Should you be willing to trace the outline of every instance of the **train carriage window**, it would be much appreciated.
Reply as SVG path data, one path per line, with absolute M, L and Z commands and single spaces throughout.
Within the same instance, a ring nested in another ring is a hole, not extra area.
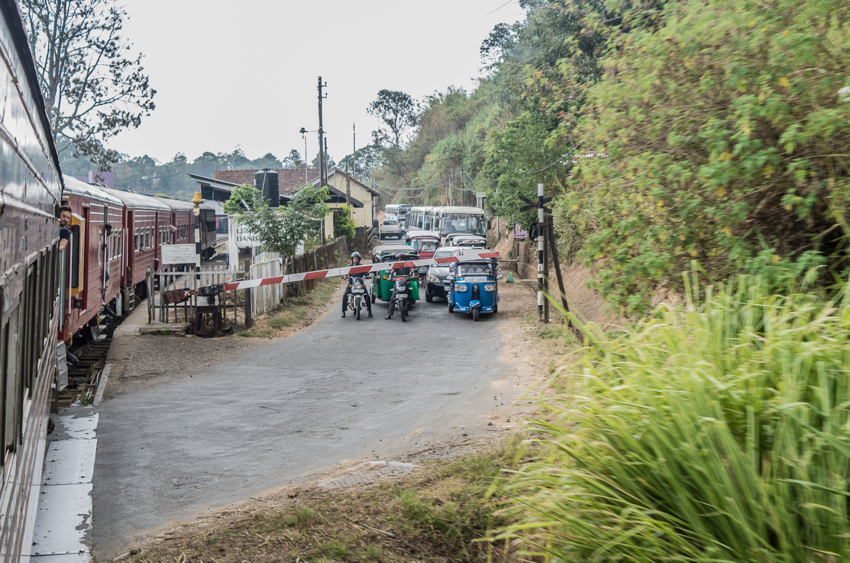
M 99 232 L 98 237 L 97 259 L 97 263 L 100 267 L 101 263 L 101 257 L 103 245 L 103 234 Z
M 71 227 L 73 244 L 71 250 L 71 287 L 78 287 L 79 285 L 80 242 L 80 225 L 74 225 Z
M 9 332 L 9 323 L 5 324 L 0 324 L 0 422 L 5 421 L 6 389 L 6 380 Z M 5 423 L 0 423 L 0 443 L 5 444 Z M 5 455 L 0 455 L 0 466 L 3 466 L 5 461 Z M 0 296 L 2 296 L 2 290 L 0 290 Z
M 139 250 L 139 240 L 140 232 L 139 228 L 135 228 L 134 235 L 134 252 L 138 252 Z
M 19 406 L 22 402 L 18 400 L 20 389 L 21 368 L 20 315 L 20 304 L 18 304 L 12 312 L 7 327 L 4 331 L 6 339 L 6 357 L 3 386 L 4 399 L 3 412 L 3 432 L 4 458 L 6 452 L 15 450 L 16 443 L 18 412 Z

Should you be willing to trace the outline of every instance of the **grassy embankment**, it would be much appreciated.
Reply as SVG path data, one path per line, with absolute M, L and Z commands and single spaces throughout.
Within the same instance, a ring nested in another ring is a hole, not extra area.
M 565 367 L 555 383 L 561 386 L 560 395 L 546 403 L 552 415 L 530 432 L 542 449 L 540 458 L 524 466 L 511 486 L 512 505 L 517 522 L 502 537 L 525 537 L 529 550 L 557 561 L 804 561 L 842 561 L 850 557 L 848 505 L 850 469 L 850 299 L 845 292 L 834 303 L 790 288 L 785 295 L 772 294 L 758 277 L 741 277 L 718 290 L 709 288 L 701 304 L 692 299 L 678 309 L 659 307 L 649 319 L 613 337 L 598 333 L 598 343 L 578 366 Z M 701 294 L 692 286 L 689 295 Z
M 284 305 L 279 306 L 272 312 L 256 320 L 255 324 L 252 328 L 237 332 L 239 336 L 248 337 L 271 338 L 278 336 L 285 330 L 294 328 L 301 324 L 306 322 L 313 316 L 329 301 L 340 281 L 336 279 L 318 280 L 313 290 L 306 292 L 302 296 L 288 298 Z

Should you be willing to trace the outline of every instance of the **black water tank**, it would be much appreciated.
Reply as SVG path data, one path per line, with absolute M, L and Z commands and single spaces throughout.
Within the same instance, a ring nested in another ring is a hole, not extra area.
M 263 200 L 271 207 L 279 207 L 279 177 L 277 171 L 269 169 L 263 169 L 254 173 L 254 187 L 258 189 L 262 192 Z

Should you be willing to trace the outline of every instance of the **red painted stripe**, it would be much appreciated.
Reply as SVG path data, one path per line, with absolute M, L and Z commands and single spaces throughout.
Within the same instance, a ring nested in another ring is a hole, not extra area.
M 310 280 L 323 278 L 327 276 L 327 269 L 322 271 L 308 272 L 305 275 L 304 280 Z
M 266 278 L 262 279 L 259 285 L 262 286 L 270 285 L 274 285 L 282 283 L 284 276 L 279 276 L 275 277 Z
M 349 274 L 367 273 L 373 270 L 371 265 L 367 265 L 365 266 L 353 266 L 349 268 Z

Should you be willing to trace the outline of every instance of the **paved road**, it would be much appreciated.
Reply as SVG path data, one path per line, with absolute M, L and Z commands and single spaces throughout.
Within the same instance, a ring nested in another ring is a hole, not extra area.
M 482 417 L 505 401 L 494 385 L 516 369 L 499 362 L 500 334 L 497 316 L 484 316 L 477 324 L 464 315 L 449 315 L 443 300 L 430 304 L 421 302 L 404 324 L 397 313 L 392 321 L 383 320 L 386 304 L 374 304 L 375 318 L 339 318 L 338 305 L 307 331 L 267 345 L 207 371 L 118 396 L 99 407 L 98 449 L 94 474 L 94 551 L 102 560 L 120 555 L 132 539 L 169 521 L 191 518 L 206 506 L 222 506 L 288 483 L 308 472 L 348 460 L 366 457 L 385 459 L 422 448 L 432 441 L 485 435 L 488 420 Z

